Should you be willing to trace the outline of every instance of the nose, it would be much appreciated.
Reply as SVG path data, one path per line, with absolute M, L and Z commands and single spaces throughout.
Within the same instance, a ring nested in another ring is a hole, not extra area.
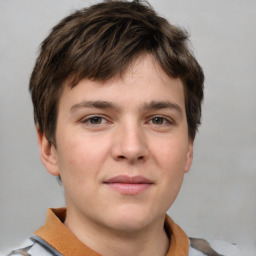
M 124 124 L 118 128 L 114 136 L 114 142 L 112 146 L 112 155 L 115 160 L 120 161 L 126 161 L 130 163 L 142 162 L 146 160 L 148 156 L 148 150 L 146 136 L 143 131 L 143 128 L 139 126 L 141 125 L 129 123 L 128 124 Z

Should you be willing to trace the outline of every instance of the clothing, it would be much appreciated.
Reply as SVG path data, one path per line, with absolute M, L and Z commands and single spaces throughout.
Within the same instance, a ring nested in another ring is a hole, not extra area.
M 48 209 L 46 222 L 45 225 L 38 229 L 25 243 L 21 249 L 15 250 L 8 255 L 9 256 L 19 255 L 28 256 L 101 256 L 99 254 L 85 245 L 79 240 L 75 236 L 63 223 L 66 215 L 66 208 L 61 208 L 59 209 Z M 168 215 L 166 215 L 165 224 L 165 228 L 171 242 L 166 256 L 202 256 L 206 255 L 215 256 L 222 256 L 215 252 L 205 240 L 199 239 L 189 239 L 182 229 L 178 225 L 174 223 Z

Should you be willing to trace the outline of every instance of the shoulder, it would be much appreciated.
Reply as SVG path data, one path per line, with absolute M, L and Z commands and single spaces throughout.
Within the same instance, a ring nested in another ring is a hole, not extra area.
M 237 245 L 229 243 L 225 241 L 219 240 L 209 241 L 209 242 L 203 239 L 191 238 L 189 238 L 190 242 L 190 245 L 189 256 L 204 256 L 208 255 L 209 256 L 239 256 L 241 255 Z
M 63 256 L 53 248 L 43 240 L 42 239 L 38 237 L 33 235 L 30 239 L 28 239 L 18 248 L 14 250 L 6 256 Z

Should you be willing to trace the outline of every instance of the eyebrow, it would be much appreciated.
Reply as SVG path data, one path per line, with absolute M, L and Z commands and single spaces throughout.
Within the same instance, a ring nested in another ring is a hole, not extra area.
M 177 111 L 181 116 L 183 115 L 182 108 L 177 104 L 173 102 L 167 101 L 151 101 L 151 102 L 143 104 L 142 109 L 147 111 L 156 110 L 167 109 L 171 109 Z M 71 111 L 72 111 L 83 108 L 89 108 L 108 109 L 119 109 L 119 107 L 111 102 L 105 101 L 83 101 L 83 102 L 76 104 L 71 107 Z
M 176 111 L 182 116 L 183 114 L 182 108 L 177 104 L 173 102 L 167 101 L 152 101 L 148 103 L 146 103 L 143 105 L 143 109 L 148 110 L 153 110 L 168 109 L 172 109 Z
M 72 111 L 82 108 L 91 108 L 108 109 L 117 109 L 118 107 L 114 104 L 110 102 L 102 101 L 83 101 L 83 102 L 76 104 L 71 107 L 71 111 Z

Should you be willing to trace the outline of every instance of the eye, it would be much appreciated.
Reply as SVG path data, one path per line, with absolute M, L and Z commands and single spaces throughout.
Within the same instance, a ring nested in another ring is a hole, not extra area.
M 101 124 L 103 120 L 103 118 L 101 117 L 95 116 L 97 117 L 93 117 L 88 120 L 90 123 L 91 124 Z
M 91 125 L 100 125 L 106 123 L 107 121 L 106 119 L 100 116 L 90 116 L 82 120 L 82 124 L 83 123 Z
M 160 125 L 158 126 L 163 125 L 167 125 L 172 123 L 171 120 L 168 119 L 164 117 L 160 116 L 156 116 L 152 117 L 149 121 L 149 123 L 150 123 L 154 125 Z
M 155 117 L 151 120 L 152 122 L 152 123 L 157 125 L 161 125 L 165 122 L 167 121 L 163 118 L 161 117 Z

